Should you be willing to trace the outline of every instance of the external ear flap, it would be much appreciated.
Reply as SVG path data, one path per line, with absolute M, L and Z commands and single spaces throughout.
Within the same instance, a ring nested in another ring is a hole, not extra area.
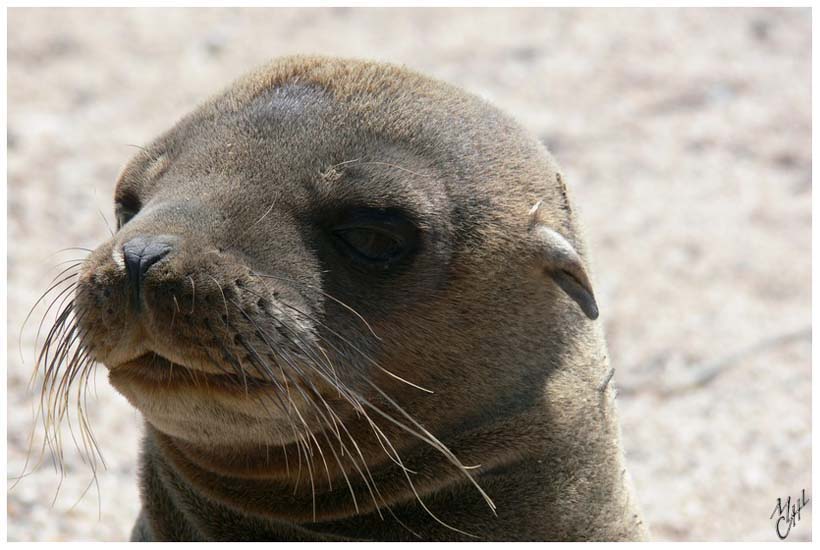
M 584 268 L 583 261 L 573 247 L 565 238 L 555 231 L 537 222 L 531 230 L 537 244 L 541 250 L 540 255 L 544 263 L 545 272 L 555 281 L 562 290 L 578 304 L 587 317 L 593 320 L 598 317 L 599 312 L 590 281 Z

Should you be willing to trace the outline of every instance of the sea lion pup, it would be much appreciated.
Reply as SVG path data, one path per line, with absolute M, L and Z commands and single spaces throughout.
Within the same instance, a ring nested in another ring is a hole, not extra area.
M 240 80 L 139 152 L 122 173 L 115 192 L 118 231 L 88 257 L 80 273 L 73 303 L 81 354 L 108 366 L 110 382 L 145 416 L 146 428 L 140 459 L 141 510 L 132 540 L 617 540 L 646 537 L 623 461 L 609 366 L 578 224 L 558 167 L 542 145 L 494 107 L 451 86 L 391 65 L 314 57 L 282 58 Z

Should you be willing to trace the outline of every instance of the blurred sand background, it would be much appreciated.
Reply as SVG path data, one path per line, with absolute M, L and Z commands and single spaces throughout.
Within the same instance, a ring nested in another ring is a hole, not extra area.
M 56 272 L 54 265 L 78 253 L 56 251 L 70 246 L 94 247 L 109 234 L 102 214 L 113 224 L 112 192 L 118 172 L 135 150 L 130 145 L 148 142 L 196 104 L 245 71 L 279 54 L 315 53 L 374 58 L 407 65 L 481 95 L 516 117 L 553 151 L 564 168 L 586 228 L 598 295 L 617 381 L 624 443 L 642 507 L 656 540 L 776 540 L 771 514 L 777 499 L 811 492 L 811 108 L 810 77 L 811 23 L 809 9 L 634 10 L 518 9 L 500 10 L 336 9 L 230 9 L 208 10 L 10 9 L 8 17 L 8 475 L 22 472 L 35 399 L 26 387 L 34 356 L 34 336 L 42 308 L 18 338 L 25 315 Z M 59 477 L 47 464 L 22 481 L 8 496 L 9 540 L 126 540 L 138 511 L 135 469 L 140 418 L 108 385 L 102 368 L 90 417 L 109 468 L 99 473 L 99 487 L 80 497 L 92 477 L 69 442 L 66 446 L 66 476 L 52 508 Z M 811 540 L 811 514 L 804 511 L 788 540 Z

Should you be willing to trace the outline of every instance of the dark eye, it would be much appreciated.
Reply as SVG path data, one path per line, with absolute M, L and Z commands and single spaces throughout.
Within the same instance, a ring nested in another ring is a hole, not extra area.
M 345 221 L 334 227 L 333 233 L 343 252 L 357 260 L 373 265 L 387 266 L 399 260 L 415 249 L 418 233 L 414 224 L 401 214 L 383 210 L 355 210 L 344 217 Z
M 116 200 L 115 208 L 115 212 L 117 224 L 117 230 L 130 221 L 139 211 L 141 207 L 139 199 L 135 196 L 131 194 L 125 194 Z
M 395 235 L 385 232 L 378 228 L 370 228 L 360 227 L 336 231 L 336 235 L 349 247 L 367 261 L 376 262 L 387 262 L 399 256 L 404 248 L 404 241 Z

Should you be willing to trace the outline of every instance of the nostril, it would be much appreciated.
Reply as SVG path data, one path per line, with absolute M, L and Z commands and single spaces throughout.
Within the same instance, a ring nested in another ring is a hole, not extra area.
M 153 236 L 140 236 L 132 239 L 123 245 L 123 253 L 126 266 L 130 276 L 141 279 L 151 266 L 152 266 L 168 254 L 172 249 L 171 239 Z
M 130 286 L 138 305 L 144 278 L 149 269 L 168 254 L 173 249 L 176 238 L 171 236 L 157 236 L 143 235 L 131 239 L 122 246 L 123 255 Z

